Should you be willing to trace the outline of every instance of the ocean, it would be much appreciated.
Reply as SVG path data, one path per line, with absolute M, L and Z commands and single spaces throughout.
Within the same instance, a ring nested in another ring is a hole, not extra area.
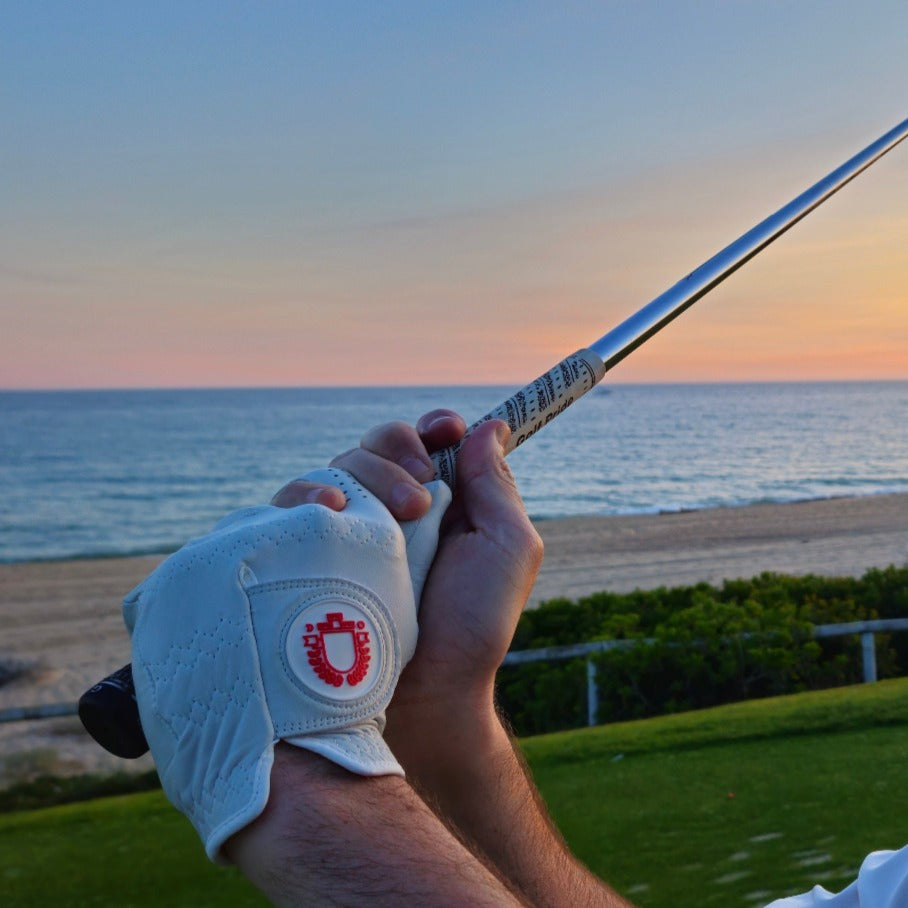
M 391 388 L 0 392 L 0 562 L 167 552 L 206 530 L 221 516 L 239 506 L 267 501 L 278 487 L 355 445 L 366 428 L 391 419 L 413 420 L 435 406 L 452 407 L 472 422 L 510 395 L 514 387 Z M 511 455 L 510 462 L 530 515 L 538 519 L 586 514 L 630 514 L 908 491 L 908 382 L 750 384 L 600 385 Z

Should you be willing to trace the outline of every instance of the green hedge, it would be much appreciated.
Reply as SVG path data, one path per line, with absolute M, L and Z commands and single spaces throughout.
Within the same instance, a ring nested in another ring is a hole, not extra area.
M 869 570 L 862 578 L 797 577 L 768 573 L 746 580 L 728 581 L 718 588 L 707 584 L 621 594 L 602 592 L 575 602 L 564 599 L 551 600 L 523 614 L 512 647 L 514 651 L 595 640 L 644 639 L 652 642 L 596 655 L 600 723 L 646 717 L 749 699 L 857 683 L 863 679 L 860 639 L 856 636 L 816 639 L 811 635 L 814 625 L 908 616 L 908 567 Z M 585 659 L 503 666 L 498 677 L 498 702 L 519 736 L 577 727 L 586 723 Z M 876 639 L 877 671 L 880 678 L 908 675 L 908 634 L 877 635 Z
M 116 773 L 111 775 L 87 774 L 72 776 L 61 776 L 43 775 L 29 781 L 17 783 L 0 791 L 0 813 L 28 810 L 89 800 L 115 795 L 129 794 L 160 788 L 160 783 L 156 771 L 152 770 L 140 773 Z

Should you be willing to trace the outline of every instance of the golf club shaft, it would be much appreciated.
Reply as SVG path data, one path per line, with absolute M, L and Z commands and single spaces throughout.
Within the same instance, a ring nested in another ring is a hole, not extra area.
M 587 348 L 576 352 L 519 391 L 470 427 L 467 432 L 489 419 L 503 419 L 513 432 L 507 446 L 508 454 L 601 381 L 606 372 L 632 352 L 907 136 L 908 118 L 736 240 Z M 125 666 L 91 688 L 80 700 L 80 716 L 88 732 L 109 751 L 123 757 L 137 757 L 148 750 L 138 717 L 130 666 Z M 432 455 L 437 475 L 451 487 L 455 486 L 458 444 Z
M 510 425 L 512 435 L 507 447 L 509 453 L 589 390 L 613 367 L 808 214 L 908 136 L 908 123 L 906 119 L 781 208 L 748 231 L 588 347 L 567 358 L 493 410 L 470 428 L 490 419 L 502 419 Z M 437 475 L 453 488 L 456 479 L 455 466 L 459 444 L 433 455 Z

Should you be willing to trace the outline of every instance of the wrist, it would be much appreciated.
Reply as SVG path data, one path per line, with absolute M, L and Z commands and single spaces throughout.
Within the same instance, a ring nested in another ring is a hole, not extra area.
M 418 683 L 408 683 L 406 669 L 386 711 L 387 724 L 383 735 L 390 743 L 393 739 L 400 747 L 417 746 L 436 747 L 449 746 L 461 740 L 474 741 L 496 733 L 500 723 L 495 705 L 494 677 L 486 681 L 474 681 L 470 684 L 447 684 L 443 686 L 426 683 L 422 677 Z
M 360 800 L 366 788 L 382 787 L 394 792 L 407 784 L 398 776 L 363 777 L 350 772 L 317 754 L 279 741 L 275 746 L 270 778 L 268 801 L 263 813 L 225 842 L 224 851 L 227 858 L 255 881 L 258 876 L 268 879 L 269 874 L 277 874 L 286 863 L 293 860 L 294 831 L 299 829 L 303 815 L 311 822 L 329 824 L 333 816 L 342 816 L 347 802 Z
M 512 741 L 495 708 L 491 689 L 487 694 L 471 698 L 455 698 L 399 703 L 393 701 L 387 711 L 387 723 L 384 734 L 386 742 L 403 767 L 409 781 L 423 792 L 431 791 L 436 799 L 445 799 L 439 792 L 473 784 L 473 776 L 483 776 L 500 759 L 510 759 L 513 752 Z

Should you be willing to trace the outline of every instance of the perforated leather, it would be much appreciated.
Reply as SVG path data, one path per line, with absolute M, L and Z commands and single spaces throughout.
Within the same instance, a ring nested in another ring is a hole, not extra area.
M 354 772 L 366 775 L 403 773 L 383 739 L 384 711 L 401 671 L 415 650 L 417 635 L 416 605 L 437 544 L 439 522 L 451 498 L 444 483 L 430 483 L 434 503 L 428 515 L 401 528 L 376 498 L 346 473 L 329 468 L 304 477 L 341 487 L 348 501 L 341 513 L 316 505 L 244 508 L 221 521 L 211 533 L 191 542 L 169 558 L 124 599 L 124 617 L 132 638 L 133 671 L 142 723 L 168 798 L 193 821 L 213 860 L 225 839 L 259 815 L 267 801 L 274 742 L 281 739 L 320 754 Z

